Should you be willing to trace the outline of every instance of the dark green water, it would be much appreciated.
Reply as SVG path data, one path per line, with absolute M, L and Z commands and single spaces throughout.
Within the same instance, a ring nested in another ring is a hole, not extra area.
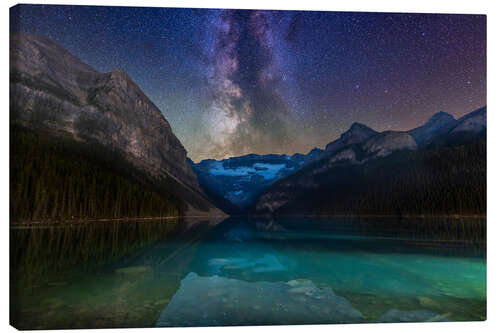
M 224 221 L 177 220 L 93 223 L 39 227 L 11 227 L 11 324 L 21 329 L 180 326 L 341 323 L 427 321 L 461 321 L 482 320 L 486 319 L 486 270 L 485 247 L 486 222 L 482 220 L 328 219 L 296 218 L 274 220 L 231 218 Z

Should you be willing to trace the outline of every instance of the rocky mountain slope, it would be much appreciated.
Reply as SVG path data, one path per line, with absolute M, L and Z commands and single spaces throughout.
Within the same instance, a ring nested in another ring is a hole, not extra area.
M 434 115 L 423 125 L 409 131 L 408 132 L 414 139 L 419 146 L 422 146 L 427 144 L 434 138 L 439 135 L 447 132 L 456 125 L 457 122 L 453 116 L 445 112 L 439 112 Z
M 341 149 L 351 144 L 354 144 L 362 142 L 379 133 L 365 125 L 360 123 L 355 122 L 351 126 L 348 131 L 344 132 L 340 137 L 340 138 L 334 141 L 327 144 L 324 150 L 329 154 L 337 152 Z
M 152 179 L 157 180 L 168 180 L 174 196 L 180 197 L 186 205 L 184 211 L 196 214 L 203 212 L 220 212 L 209 203 L 186 159 L 186 151 L 159 110 L 123 70 L 119 69 L 109 73 L 99 73 L 52 41 L 43 37 L 24 34 L 11 35 L 10 52 L 10 107 L 11 125 L 61 138 L 69 138 L 75 142 L 102 146 L 121 155 L 136 168 Z M 15 142 L 11 143 L 15 150 Z
M 486 187 L 486 108 L 481 108 L 457 120 L 443 113 L 435 114 L 425 125 L 406 132 L 389 131 L 378 133 L 364 126 L 354 125 L 337 140 L 328 145 L 324 153 L 315 161 L 303 169 L 276 182 L 255 202 L 254 213 L 261 214 L 419 214 L 425 213 L 448 214 L 485 214 Z M 351 135 L 354 126 L 354 131 L 363 134 Z M 353 136 L 354 140 L 346 140 Z

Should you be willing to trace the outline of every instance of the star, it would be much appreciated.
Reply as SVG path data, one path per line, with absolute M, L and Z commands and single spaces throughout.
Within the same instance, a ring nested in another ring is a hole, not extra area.
M 482 15 L 412 14 L 347 12 L 272 11 L 172 8 L 36 5 L 18 5 L 10 10 L 11 31 L 38 34 L 52 39 L 87 64 L 104 74 L 121 67 L 159 108 L 194 161 L 253 153 L 306 153 L 318 145 L 324 145 L 337 138 L 356 120 L 379 131 L 384 129 L 407 130 L 421 125 L 441 108 L 457 118 L 486 104 L 486 18 Z

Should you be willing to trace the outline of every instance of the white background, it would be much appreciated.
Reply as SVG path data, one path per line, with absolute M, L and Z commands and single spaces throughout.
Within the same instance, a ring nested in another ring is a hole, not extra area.
M 223 8 L 269 9 L 290 9 L 344 11 L 409 12 L 478 14 L 487 14 L 488 100 L 488 139 L 488 257 L 487 261 L 488 281 L 487 292 L 487 322 L 396 324 L 324 325 L 308 326 L 285 326 L 202 328 L 157 328 L 155 332 L 165 331 L 170 332 L 252 332 L 256 330 L 274 332 L 300 332 L 313 330 L 319 332 L 356 332 L 361 331 L 373 333 L 412 332 L 453 332 L 457 333 L 478 331 L 485 332 L 500 332 L 500 305 L 498 256 L 500 239 L 499 228 L 499 203 L 497 199 L 498 191 L 500 166 L 497 146 L 500 142 L 499 111 L 497 111 L 500 91 L 498 83 L 500 58 L 499 49 L 500 15 L 498 1 L 470 0 L 466 1 L 454 0 L 418 0 L 414 1 L 388 0 L 332 0 L 328 1 L 314 0 L 299 1 L 295 0 L 181 0 L 164 1 L 140 0 L 44 1 L 34 1 L 28 0 L 28 3 L 98 5 Z M 9 229 L 9 137 L 8 133 L 9 129 L 9 74 L 8 70 L 9 54 L 9 8 L 18 3 L 14 1 L 4 1 L 1 13 L 1 70 L 0 81 L 1 85 L 0 132 L 1 182 L 0 186 L 1 242 L 0 255 L 2 259 L 0 266 L 1 288 L 0 327 L 8 332 L 16 330 L 9 326 L 9 258 L 8 253 Z M 116 329 L 111 332 L 146 332 L 147 328 L 128 330 Z

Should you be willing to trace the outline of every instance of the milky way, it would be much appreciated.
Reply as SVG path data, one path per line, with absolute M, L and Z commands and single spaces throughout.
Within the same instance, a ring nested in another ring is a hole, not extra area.
M 208 108 L 201 113 L 207 126 L 206 136 L 208 144 L 203 149 L 211 156 L 220 157 L 235 156 L 259 151 L 263 151 L 267 148 L 285 150 L 283 143 L 289 141 L 291 127 L 289 109 L 280 92 L 283 71 L 279 66 L 278 56 L 275 52 L 274 37 L 271 25 L 272 16 L 268 12 L 252 11 L 221 11 L 211 21 L 215 37 L 211 51 L 212 66 L 208 78 L 209 85 L 212 90 Z
M 459 117 L 486 104 L 486 17 L 481 15 L 452 15 L 231 10 L 22 5 L 11 10 L 11 30 L 40 34 L 53 39 L 102 73 L 123 67 L 162 111 L 193 160 L 237 156 L 250 153 L 304 153 L 317 146 L 322 148 L 337 137 L 355 121 L 361 122 L 377 130 L 407 130 L 423 123 L 436 112 L 445 111 Z

